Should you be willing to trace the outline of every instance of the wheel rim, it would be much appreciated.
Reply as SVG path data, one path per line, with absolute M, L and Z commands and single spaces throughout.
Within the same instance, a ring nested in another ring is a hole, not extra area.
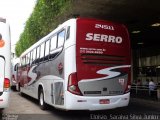
M 43 98 L 43 93 L 41 93 L 40 96 L 40 105 L 43 106 L 43 101 L 44 103 Z

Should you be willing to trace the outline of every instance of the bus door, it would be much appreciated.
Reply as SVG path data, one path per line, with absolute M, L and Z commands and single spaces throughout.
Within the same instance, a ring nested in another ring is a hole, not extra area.
M 5 67 L 5 62 L 4 58 L 0 56 L 0 69 L 1 67 L 0 74 L 0 92 L 3 92 L 4 81 Z

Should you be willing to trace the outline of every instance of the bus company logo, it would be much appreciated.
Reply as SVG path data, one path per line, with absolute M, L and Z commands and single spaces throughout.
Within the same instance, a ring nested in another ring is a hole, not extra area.
M 110 30 L 114 30 L 114 27 L 112 26 L 99 24 L 95 24 L 95 28 L 98 28 Z
M 122 37 L 118 36 L 109 35 L 101 34 L 91 33 L 87 33 L 86 36 L 86 40 L 89 41 L 105 42 L 112 43 L 121 44 L 123 40 L 122 41 Z

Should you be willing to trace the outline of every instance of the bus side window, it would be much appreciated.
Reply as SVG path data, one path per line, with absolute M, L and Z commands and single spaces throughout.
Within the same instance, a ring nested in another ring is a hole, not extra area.
M 33 59 L 33 49 L 30 53 L 30 65 L 32 65 Z
M 36 59 L 35 63 L 39 63 L 40 59 L 39 56 L 40 58 L 40 48 L 39 45 L 36 49 Z
M 35 64 L 36 60 L 36 49 L 33 49 L 33 64 Z
M 58 34 L 58 48 L 63 46 L 65 38 L 65 30 L 64 30 L 59 33 Z
M 26 63 L 26 56 L 23 56 L 22 59 L 22 66 L 24 67 Z
M 45 59 L 44 57 L 45 61 L 49 59 L 49 55 L 50 47 L 50 40 L 47 40 L 45 44 Z
M 56 50 L 57 46 L 57 34 L 55 35 L 51 38 L 50 47 L 50 59 L 54 58 L 56 55 L 57 54 L 53 51 Z
M 68 40 L 70 36 L 70 26 L 67 27 L 66 40 Z
M 45 43 L 43 43 L 41 44 L 40 53 L 40 61 L 41 63 L 44 59 L 44 51 Z
M 52 52 L 55 48 L 56 50 L 57 44 L 57 35 L 54 35 L 51 39 L 50 52 Z
M 29 52 L 26 56 L 26 65 L 28 65 L 29 64 L 30 54 Z

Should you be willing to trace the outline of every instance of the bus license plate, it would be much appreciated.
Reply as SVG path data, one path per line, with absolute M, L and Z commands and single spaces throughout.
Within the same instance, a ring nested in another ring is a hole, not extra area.
M 110 100 L 108 99 L 100 99 L 99 102 L 101 104 L 109 104 L 110 102 Z

